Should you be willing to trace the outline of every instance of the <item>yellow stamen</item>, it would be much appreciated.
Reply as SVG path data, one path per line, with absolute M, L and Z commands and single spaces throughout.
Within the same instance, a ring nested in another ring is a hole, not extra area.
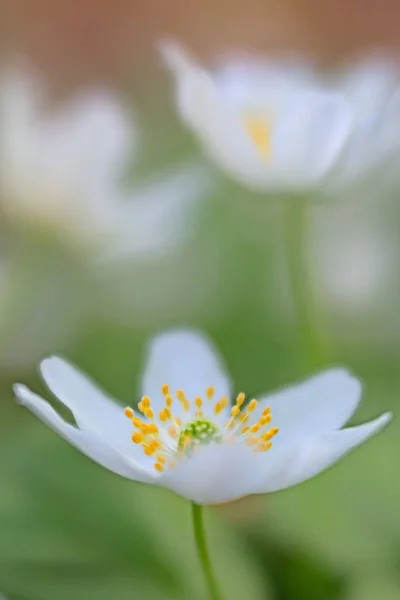
M 245 394 L 243 393 L 239 393 L 236 399 L 236 405 L 239 407 L 241 407 L 244 402 L 245 398 Z
M 154 468 L 159 472 L 163 472 L 164 470 L 164 465 L 160 463 L 155 463 Z
M 256 424 L 251 427 L 251 431 L 252 433 L 256 433 L 258 432 L 260 428 L 259 424 Z
M 134 432 L 132 436 L 132 440 L 135 444 L 139 444 L 143 442 L 144 438 L 143 434 L 139 432 Z
M 261 452 L 265 452 L 269 450 L 272 446 L 272 442 L 267 442 L 260 444 L 260 445 L 258 449 Z
M 157 454 L 156 457 L 157 462 L 161 464 L 165 464 L 166 460 L 165 456 L 161 454 Z
M 258 117 L 249 116 L 244 119 L 244 124 L 246 131 L 254 143 L 259 153 L 264 160 L 270 160 L 271 156 L 271 125 L 264 120 Z
M 220 413 L 222 410 L 222 406 L 221 402 L 217 402 L 214 408 L 214 411 L 216 415 L 220 414 Z
M 151 408 L 147 408 L 144 413 L 147 418 L 152 419 L 154 418 L 154 413 L 152 409 Z
M 225 396 L 221 398 L 220 403 L 223 411 L 224 408 L 225 409 L 228 404 L 228 398 Z
M 150 406 L 150 398 L 148 396 L 144 396 L 141 401 L 142 406 L 145 408 L 149 408 Z
M 202 406 L 203 402 L 201 397 L 197 396 L 195 399 L 195 404 L 199 410 Z
M 124 410 L 124 415 L 130 419 L 132 419 L 134 416 L 134 412 L 132 408 L 128 407 L 127 406 Z
M 165 396 L 169 394 L 169 386 L 167 384 L 163 384 L 161 389 L 163 394 L 164 396 L 165 394 Z
M 253 399 L 252 399 L 248 406 L 248 409 L 251 413 L 257 406 L 257 400 Z
M 206 391 L 207 397 L 210 401 L 211 400 L 215 393 L 215 388 L 213 386 L 209 386 Z
M 246 426 L 242 428 L 241 433 L 244 434 L 248 433 L 250 431 L 250 427 L 248 426 Z
M 168 432 L 171 437 L 176 437 L 178 433 L 177 428 L 173 425 L 172 425 L 168 428 Z
M 151 424 L 147 426 L 147 432 L 150 434 L 158 434 L 158 429 L 157 425 L 153 424 Z
M 167 407 L 171 407 L 172 405 L 173 399 L 171 395 L 169 394 L 167 394 L 166 397 L 166 403 Z
M 178 389 L 176 393 L 177 398 L 182 402 L 184 401 L 185 397 L 184 391 L 182 389 Z
M 141 428 L 143 424 L 142 420 L 138 417 L 134 417 L 136 418 L 133 418 L 132 422 L 134 426 L 140 429 Z
M 232 417 L 236 417 L 239 413 L 240 411 L 240 407 L 236 405 L 237 406 L 232 407 L 231 411 Z

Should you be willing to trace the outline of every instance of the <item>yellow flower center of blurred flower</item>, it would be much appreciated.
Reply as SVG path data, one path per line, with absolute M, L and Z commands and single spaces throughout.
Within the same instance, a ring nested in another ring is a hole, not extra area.
M 256 147 L 258 152 L 264 160 L 268 161 L 271 159 L 272 137 L 271 125 L 264 119 L 253 116 L 247 116 L 244 120 L 245 129 Z
M 131 441 L 141 446 L 146 455 L 154 457 L 154 468 L 161 473 L 166 467 L 174 468 L 178 460 L 198 450 L 200 446 L 211 442 L 218 443 L 244 442 L 257 452 L 267 452 L 272 446 L 272 439 L 280 430 L 276 427 L 269 427 L 272 418 L 270 407 L 265 408 L 258 420 L 252 425 L 247 424 L 251 414 L 257 408 L 257 400 L 253 399 L 244 407 L 245 393 L 238 394 L 235 404 L 231 409 L 231 415 L 224 425 L 214 422 L 211 417 L 220 415 L 228 405 L 228 398 L 225 396 L 214 402 L 215 389 L 211 386 L 207 388 L 204 399 L 198 395 L 191 403 L 182 389 L 178 389 L 173 397 L 170 392 L 169 387 L 166 383 L 161 389 L 165 399 L 165 405 L 156 416 L 151 406 L 151 399 L 145 395 L 137 405 L 142 416 L 138 416 L 131 407 L 125 408 L 124 413 L 131 421 L 134 428 Z M 182 417 L 174 416 L 172 405 L 178 403 Z

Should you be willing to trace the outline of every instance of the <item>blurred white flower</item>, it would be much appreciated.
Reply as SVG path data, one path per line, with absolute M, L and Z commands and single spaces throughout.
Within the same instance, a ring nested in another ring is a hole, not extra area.
M 316 185 L 331 172 L 344 149 L 351 131 L 352 119 L 351 107 L 343 95 L 324 86 L 308 71 L 295 65 L 275 65 L 253 59 L 239 62 L 228 62 L 210 73 L 197 64 L 176 44 L 164 44 L 162 50 L 165 60 L 174 73 L 177 81 L 177 101 L 180 114 L 189 127 L 195 132 L 216 161 L 235 178 L 251 188 L 262 191 L 293 191 L 306 190 Z
M 54 395 L 73 412 L 77 427 L 65 422 L 50 404 L 21 384 L 13 386 L 18 400 L 58 433 L 85 454 L 111 471 L 133 480 L 163 486 L 199 504 L 226 502 L 245 495 L 269 492 L 293 486 L 314 476 L 384 427 L 392 416 L 388 413 L 371 422 L 356 427 L 340 430 L 357 407 L 361 394 L 361 383 L 344 369 L 332 369 L 316 375 L 294 387 L 290 387 L 245 404 L 245 395 L 240 393 L 231 409 L 232 386 L 221 361 L 210 343 L 201 335 L 184 329 L 162 334 L 154 339 L 150 345 L 142 383 L 143 396 L 138 405 L 139 413 L 130 408 L 123 409 L 68 363 L 55 356 L 41 362 L 41 374 Z
M 131 156 L 138 146 L 137 126 L 131 122 L 128 113 L 113 94 L 103 90 L 96 90 L 76 96 L 72 101 L 56 111 L 44 112 L 43 88 L 39 80 L 27 71 L 12 70 L 4 73 L 0 80 L 0 194 L 2 198 L 2 209 L 12 223 L 27 229 L 38 228 L 49 232 L 76 247 L 95 248 L 97 257 L 130 255 L 140 252 L 158 251 L 180 243 L 185 232 L 182 222 L 189 217 L 192 201 L 208 191 L 210 182 L 206 171 L 195 163 L 184 165 L 133 190 L 127 189 L 120 180 Z
M 367 175 L 377 164 L 381 166 L 388 157 L 400 148 L 400 96 L 399 73 L 391 60 L 384 58 L 370 58 L 356 61 L 333 77 L 323 77 L 311 63 L 293 62 L 271 62 L 253 57 L 222 62 L 210 73 L 197 64 L 177 44 L 167 43 L 162 46 L 163 56 L 176 77 L 178 109 L 184 121 L 195 133 L 216 162 L 234 178 L 252 189 L 268 192 L 310 192 L 322 185 L 328 193 L 335 192 Z
M 385 177 L 391 172 L 395 172 L 398 181 L 397 166 L 400 147 L 400 73 L 397 63 L 388 55 L 372 55 L 355 60 L 339 71 L 333 81 L 333 85 L 343 93 L 352 106 L 353 118 L 353 126 L 344 155 L 339 163 L 334 183 L 336 189 L 342 189 L 346 186 L 365 178 L 375 177 L 377 168 L 382 169 L 382 173 Z M 376 188 L 378 182 L 372 180 Z

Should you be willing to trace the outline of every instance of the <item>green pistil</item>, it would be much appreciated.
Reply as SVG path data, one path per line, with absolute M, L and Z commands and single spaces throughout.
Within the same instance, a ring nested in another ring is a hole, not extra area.
M 212 442 L 222 442 L 222 436 L 218 427 L 211 420 L 203 418 L 198 418 L 185 424 L 184 428 L 181 430 L 178 443 L 178 449 L 185 451 L 189 451 L 193 449 L 193 447 L 199 444 L 206 444 Z

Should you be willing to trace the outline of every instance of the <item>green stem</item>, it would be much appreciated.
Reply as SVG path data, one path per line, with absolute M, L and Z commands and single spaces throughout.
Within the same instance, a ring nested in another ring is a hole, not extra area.
M 203 507 L 192 502 L 192 515 L 195 538 L 199 557 L 203 572 L 204 577 L 206 581 L 210 595 L 211 600 L 222 600 L 222 596 L 219 590 L 217 581 L 213 569 L 208 550 L 205 536 L 203 514 Z
M 287 265 L 292 295 L 299 325 L 299 337 L 300 351 L 303 356 L 303 366 L 306 371 L 320 366 L 329 360 L 330 351 L 329 346 L 323 332 L 312 282 L 310 280 L 308 254 L 308 206 L 306 201 L 298 199 L 293 199 L 286 208 L 285 223 L 285 241 Z

